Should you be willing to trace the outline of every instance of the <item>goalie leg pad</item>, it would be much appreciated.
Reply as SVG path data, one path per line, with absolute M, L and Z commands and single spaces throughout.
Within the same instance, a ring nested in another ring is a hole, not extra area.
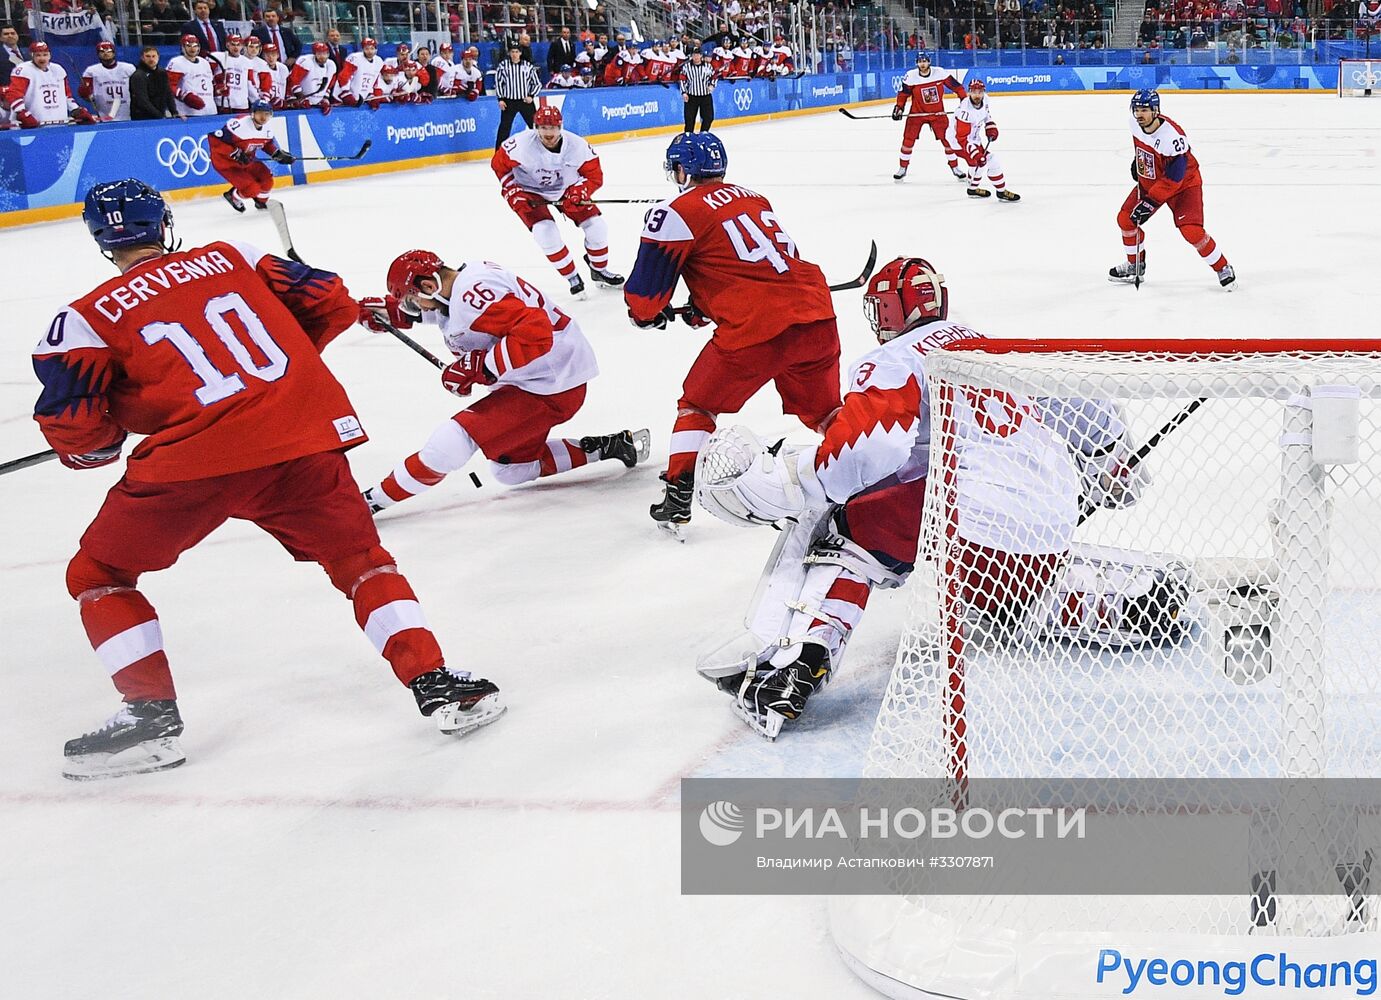
M 1189 601 L 1188 568 L 1173 559 L 1132 551 L 1077 545 L 1070 550 L 1064 574 L 1046 597 L 1042 633 L 1047 636 L 1115 648 L 1178 642 L 1191 620 L 1186 608 Z

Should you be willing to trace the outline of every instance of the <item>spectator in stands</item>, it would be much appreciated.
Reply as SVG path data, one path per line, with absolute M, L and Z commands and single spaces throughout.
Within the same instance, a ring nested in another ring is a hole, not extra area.
M 328 47 L 328 58 L 332 60 L 339 69 L 347 65 L 345 61 L 350 53 L 349 46 L 342 44 L 340 29 L 334 28 L 327 29 L 326 43 Z
M 184 8 L 167 0 L 151 0 L 141 11 L 141 28 L 145 41 L 154 44 L 175 44 L 179 38 L 179 28 L 188 18 L 188 13 Z
M 0 89 L 8 87 L 13 70 L 26 60 L 19 47 L 19 35 L 16 27 L 10 24 L 0 25 Z
M 282 61 L 289 66 L 294 65 L 302 50 L 302 42 L 292 30 L 281 25 L 278 11 L 269 9 L 264 12 L 263 23 L 254 29 L 253 35 L 258 38 L 265 47 L 270 44 L 275 45 Z M 397 5 L 389 4 L 389 8 Z
M 212 9 L 212 16 L 219 21 L 234 21 L 239 22 L 250 21 L 251 17 L 243 0 L 218 0 Z
M 159 52 L 155 45 L 145 45 L 141 52 L 140 62 L 129 80 L 131 120 L 157 120 L 169 117 L 186 118 L 177 109 L 166 71 L 159 67 Z
M 184 36 L 190 34 L 198 39 L 201 52 L 208 55 L 225 52 L 225 40 L 228 35 L 222 22 L 212 20 L 209 0 L 195 0 L 192 18 L 183 24 L 180 29 L 180 35 Z
M 562 27 L 558 36 L 551 39 L 547 54 L 546 64 L 549 77 L 555 75 L 561 66 L 566 65 L 574 66 L 577 51 L 571 36 L 571 31 L 569 27 Z

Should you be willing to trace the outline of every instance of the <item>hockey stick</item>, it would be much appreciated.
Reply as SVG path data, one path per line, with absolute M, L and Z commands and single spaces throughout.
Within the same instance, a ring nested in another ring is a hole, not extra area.
M 1142 228 L 1138 225 L 1137 230 L 1138 235 L 1135 249 L 1134 278 L 1134 287 L 1138 292 L 1142 281 L 1143 263 L 1142 258 L 1144 234 Z
M 372 140 L 366 139 L 356 154 L 348 156 L 300 156 L 295 159 L 300 162 L 307 161 L 333 162 L 340 161 L 353 161 L 361 159 L 364 155 L 372 146 Z
M 49 449 L 0 464 L 0 475 L 18 471 L 58 458 L 57 451 Z
M 863 287 L 871 276 L 875 266 L 878 253 L 876 242 L 872 240 L 869 257 L 860 275 L 852 280 L 827 286 L 830 292 L 835 292 L 854 289 Z M 689 324 L 696 311 L 691 304 L 687 304 L 677 307 L 672 307 L 672 314 Z
M 288 228 L 285 211 L 281 203 L 275 199 L 268 199 L 266 204 L 268 212 L 277 230 L 286 254 L 292 260 L 305 266 L 305 262 L 295 251 Z
M 1207 397 L 1200 397 L 1193 400 L 1175 414 L 1152 435 L 1127 461 L 1126 468 L 1129 472 L 1135 470 L 1161 442 L 1178 428 L 1199 408 L 1207 401 Z M 1100 509 L 1099 505 L 1084 498 L 1081 502 L 1081 511 L 1076 525 L 1081 525 Z
M 836 110 L 846 117 L 852 120 L 875 120 L 892 119 L 891 113 L 887 112 L 876 114 L 861 115 L 855 114 L 846 108 L 841 107 Z M 941 114 L 944 112 L 938 112 L 934 113 L 909 113 L 896 120 L 903 120 L 911 118 L 926 117 L 931 117 L 936 114 Z

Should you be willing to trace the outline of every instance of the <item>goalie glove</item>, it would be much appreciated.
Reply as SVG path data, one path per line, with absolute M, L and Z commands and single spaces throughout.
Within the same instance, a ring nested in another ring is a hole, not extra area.
M 391 296 L 361 298 L 358 303 L 359 309 L 358 322 L 373 332 L 385 333 L 390 331 L 382 320 L 386 320 L 393 328 L 401 331 L 411 328 L 415 322 L 421 319 L 421 315 L 409 309 L 403 301 Z
M 721 520 L 740 526 L 774 524 L 784 519 L 798 520 L 810 510 L 821 508 L 828 502 L 814 470 L 814 450 L 803 451 L 781 444 L 768 449 L 750 429 L 739 424 L 716 431 L 698 454 L 695 475 L 695 493 L 702 507 Z
M 1123 509 L 1134 505 L 1153 480 L 1143 461 L 1131 466 L 1134 450 L 1125 432 L 1115 443 L 1090 455 L 1078 455 L 1081 466 L 1082 490 L 1086 508 L 1104 507 L 1110 509 Z

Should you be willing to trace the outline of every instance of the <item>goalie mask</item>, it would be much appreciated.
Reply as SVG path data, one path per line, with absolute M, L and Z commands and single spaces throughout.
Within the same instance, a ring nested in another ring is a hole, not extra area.
M 925 321 L 948 318 L 948 292 L 943 278 L 929 262 L 920 258 L 898 257 L 887 264 L 874 275 L 869 284 L 863 300 L 864 312 L 879 342 L 885 343 Z
M 434 252 L 426 250 L 409 250 L 395 259 L 387 271 L 386 286 L 388 294 L 405 304 L 407 308 L 420 313 L 422 308 L 414 298 L 419 295 L 447 305 L 447 299 L 440 294 L 440 270 L 445 267 L 444 263 Z M 429 294 L 421 292 L 417 282 L 424 279 L 430 279 L 438 285 L 437 291 Z

